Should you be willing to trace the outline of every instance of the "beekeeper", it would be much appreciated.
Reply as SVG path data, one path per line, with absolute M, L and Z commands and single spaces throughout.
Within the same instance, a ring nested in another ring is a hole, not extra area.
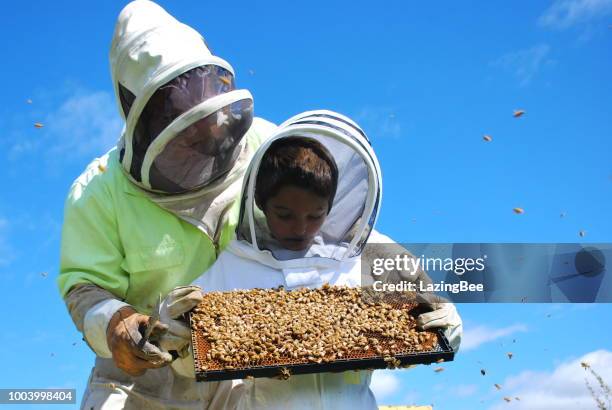
M 86 409 L 199 408 L 214 407 L 227 396 L 218 383 L 207 383 L 204 390 L 195 388 L 194 380 L 176 377 L 167 365 L 173 357 L 159 349 L 154 342 L 168 329 L 166 325 L 156 325 L 148 342 L 142 343 L 143 331 L 156 300 L 178 285 L 190 283 L 211 265 L 234 234 L 238 213 L 232 206 L 239 196 L 244 172 L 254 151 L 276 126 L 253 116 L 253 100 L 249 91 L 236 88 L 233 69 L 229 63 L 211 54 L 201 34 L 175 19 L 155 3 L 139 0 L 128 4 L 118 16 L 110 51 L 112 81 L 125 127 L 117 146 L 101 158 L 94 160 L 72 185 L 65 206 L 58 285 L 73 320 L 97 356 L 81 406 Z
M 283 287 L 288 290 L 305 287 L 316 288 L 326 284 L 356 287 L 362 285 L 361 254 L 370 236 L 376 235 L 378 242 L 390 241 L 373 231 L 381 201 L 382 185 L 379 163 L 365 134 L 351 119 L 330 111 L 312 111 L 290 118 L 256 152 L 248 169 L 244 181 L 240 219 L 236 237 L 219 256 L 215 264 L 194 282 L 194 286 L 180 288 L 176 291 L 225 291 L 242 289 Z M 231 406 L 240 409 L 377 409 L 376 399 L 369 387 L 372 371 L 352 372 L 293 375 L 286 381 L 268 378 L 246 379 L 232 391 Z M 434 306 L 434 318 L 443 320 L 446 334 L 456 349 L 460 340 L 462 324 L 454 306 L 449 303 L 444 306 Z M 180 374 L 193 377 L 194 372 L 192 359 L 185 355 L 171 366 Z M 164 303 L 169 307 L 173 302 L 170 296 Z
M 119 15 L 110 52 L 112 79 L 120 113 L 126 125 L 116 147 L 91 163 L 71 187 L 65 206 L 58 285 L 74 323 L 97 356 L 81 405 L 83 409 L 158 408 L 218 408 L 224 405 L 229 388 L 228 384 L 206 383 L 196 388 L 193 379 L 178 376 L 167 366 L 181 349 L 186 329 L 173 319 L 200 301 L 200 294 L 186 288 L 171 292 L 176 286 L 189 284 L 210 266 L 235 234 L 242 177 L 255 150 L 276 128 L 273 124 L 253 116 L 253 100 L 248 91 L 235 89 L 234 71 L 226 61 L 212 55 L 200 34 L 175 19 L 153 2 L 138 0 L 127 5 Z M 164 304 L 162 324 L 156 324 L 148 340 L 142 340 L 156 301 L 169 293 L 170 303 Z

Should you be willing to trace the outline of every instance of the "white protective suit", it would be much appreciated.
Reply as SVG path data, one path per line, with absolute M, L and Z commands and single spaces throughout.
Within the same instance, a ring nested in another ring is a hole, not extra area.
M 240 289 L 284 287 L 289 290 L 303 287 L 316 288 L 326 283 L 356 287 L 361 285 L 360 253 L 375 223 L 381 197 L 381 177 L 379 165 L 367 138 L 361 129 L 349 119 L 330 111 L 313 111 L 296 116 L 281 125 L 277 131 L 256 153 L 247 171 L 243 193 L 243 208 L 237 239 L 231 242 L 212 267 L 194 283 L 202 288 L 204 292 Z M 339 175 L 337 192 L 330 212 L 314 242 L 306 252 L 284 251 L 273 240 L 267 230 L 264 216 L 254 203 L 255 182 L 258 166 L 266 150 L 273 141 L 292 136 L 314 137 L 331 152 L 338 167 Z M 232 391 L 232 405 L 239 409 L 377 409 L 376 399 L 369 387 L 372 371 L 294 375 L 285 381 L 268 378 L 245 380 Z

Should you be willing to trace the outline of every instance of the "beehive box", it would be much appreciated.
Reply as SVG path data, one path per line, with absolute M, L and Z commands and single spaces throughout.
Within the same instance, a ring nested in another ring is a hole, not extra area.
M 244 291 L 206 293 L 203 300 L 190 314 L 195 371 L 197 381 L 211 381 L 255 377 L 288 377 L 293 374 L 298 374 L 397 367 L 453 360 L 454 354 L 441 330 L 417 331 L 416 324 L 418 305 L 405 299 L 386 299 L 375 301 L 364 299 L 362 289 L 326 286 L 319 289 L 303 289 L 288 291 L 281 289 L 256 289 Z

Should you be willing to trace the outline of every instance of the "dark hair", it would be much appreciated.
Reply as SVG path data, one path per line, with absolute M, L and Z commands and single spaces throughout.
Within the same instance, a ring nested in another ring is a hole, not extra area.
M 338 169 L 333 157 L 323 145 L 315 139 L 303 137 L 288 137 L 274 141 L 265 153 L 260 164 L 256 182 L 255 195 L 255 200 L 258 206 L 263 210 L 268 199 L 276 195 L 283 186 L 292 185 L 309 191 L 321 197 L 328 198 L 328 214 L 331 209 L 336 191 L 338 179 Z

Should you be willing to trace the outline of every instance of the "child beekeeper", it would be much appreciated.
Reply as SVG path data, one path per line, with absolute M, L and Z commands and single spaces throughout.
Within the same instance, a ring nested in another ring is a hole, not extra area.
M 377 159 L 364 132 L 350 119 L 329 111 L 313 111 L 296 116 L 285 122 L 256 152 L 245 175 L 237 236 L 219 256 L 215 264 L 193 283 L 205 292 L 243 289 L 284 287 L 287 291 L 304 287 L 317 288 L 326 284 L 356 287 L 361 285 L 360 256 L 376 221 L 381 199 L 381 173 Z M 290 408 L 345 409 L 378 409 L 375 397 L 370 389 L 371 371 L 323 373 L 291 376 L 287 381 L 268 378 L 247 379 L 233 389 L 228 406 L 239 409 L 286 409 Z M 460 337 L 461 321 L 452 303 L 447 305 L 449 320 L 449 335 Z M 192 357 L 174 361 L 173 367 L 180 373 L 193 376 Z

